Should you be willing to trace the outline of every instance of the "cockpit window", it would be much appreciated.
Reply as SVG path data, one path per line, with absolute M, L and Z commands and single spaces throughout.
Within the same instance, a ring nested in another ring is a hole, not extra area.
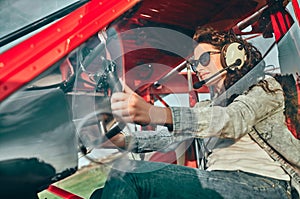
M 62 1 L 58 0 L 37 0 L 33 1 L 29 0 L 17 0 L 13 1 L 7 0 L 1 0 L 0 3 L 0 50 L 4 52 L 3 46 L 7 45 L 5 49 L 9 48 L 11 46 L 16 45 L 11 43 L 16 40 L 21 41 L 28 37 L 31 33 L 60 18 L 67 14 L 81 5 L 88 1 L 76 0 L 66 0 Z

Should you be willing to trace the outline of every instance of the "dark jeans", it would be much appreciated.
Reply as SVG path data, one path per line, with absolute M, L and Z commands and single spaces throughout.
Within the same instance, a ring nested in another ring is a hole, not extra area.
M 153 162 L 135 161 L 130 161 L 129 166 L 134 169 L 130 171 L 123 171 L 112 169 L 104 188 L 104 189 L 97 193 L 100 195 L 94 194 L 92 198 L 103 198 L 134 199 L 139 198 L 143 199 L 150 198 L 159 198 L 163 199 L 170 198 L 189 198 L 187 199 L 212 198 L 241 199 L 248 198 L 263 199 L 261 198 L 280 199 L 290 198 L 287 192 L 288 182 L 239 171 L 205 171 L 177 165 Z

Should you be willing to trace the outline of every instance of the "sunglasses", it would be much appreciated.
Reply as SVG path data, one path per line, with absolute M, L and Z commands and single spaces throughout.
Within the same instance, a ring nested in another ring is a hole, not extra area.
M 206 66 L 210 63 L 210 55 L 218 54 L 222 52 L 218 51 L 207 51 L 200 55 L 199 59 L 196 60 L 192 59 L 188 60 L 188 61 L 191 65 L 192 70 L 196 73 L 197 73 L 197 67 L 199 64 L 199 63 L 203 66 L 205 67 Z

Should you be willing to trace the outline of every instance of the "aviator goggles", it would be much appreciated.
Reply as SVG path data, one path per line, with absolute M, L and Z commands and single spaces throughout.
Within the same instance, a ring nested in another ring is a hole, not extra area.
M 188 61 L 191 65 L 192 70 L 196 73 L 197 73 L 197 67 L 199 64 L 199 63 L 203 66 L 205 67 L 206 66 L 210 63 L 210 55 L 218 54 L 222 52 L 218 51 L 208 51 L 203 53 L 202 53 L 199 58 L 200 59 L 195 60 L 193 59 L 189 59 Z

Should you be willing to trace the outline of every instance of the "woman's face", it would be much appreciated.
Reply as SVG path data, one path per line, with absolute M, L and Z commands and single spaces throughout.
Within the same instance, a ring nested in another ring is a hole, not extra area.
M 197 72 L 197 74 L 200 80 L 204 80 L 210 77 L 218 72 L 223 69 L 220 58 L 220 51 L 214 48 L 214 46 L 210 44 L 204 43 L 199 43 L 195 49 L 194 50 L 194 58 L 195 60 L 199 60 L 199 63 L 196 68 Z M 224 71 L 224 72 L 212 79 L 206 82 L 206 85 L 209 86 L 213 85 L 217 89 L 222 89 L 223 87 L 223 83 L 225 79 L 226 75 L 226 71 Z M 203 56 L 200 58 L 201 54 Z M 202 53 L 206 53 L 205 55 Z

